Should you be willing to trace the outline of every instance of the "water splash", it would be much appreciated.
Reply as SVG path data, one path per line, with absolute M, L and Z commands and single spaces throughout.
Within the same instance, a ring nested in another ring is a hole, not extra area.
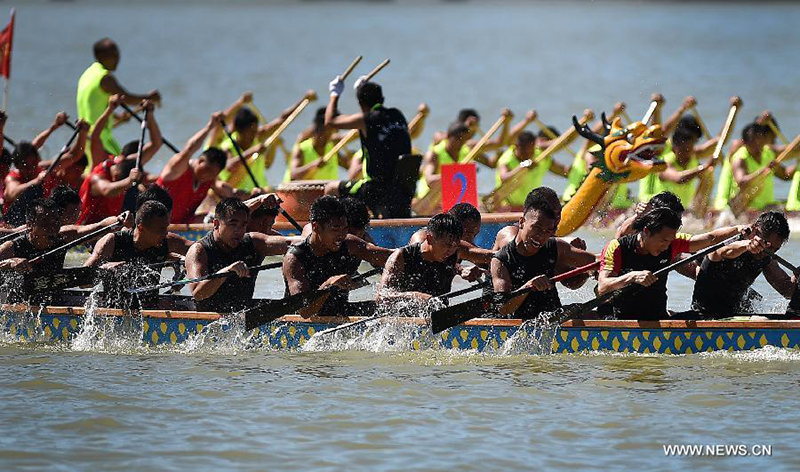
M 549 355 L 553 354 L 552 345 L 560 325 L 550 321 L 554 314 L 546 312 L 541 314 L 536 318 L 524 321 L 520 326 L 499 348 L 498 354 L 502 356 L 509 356 L 525 354 L 540 355 Z
M 245 331 L 245 323 L 244 316 L 242 312 L 222 317 L 204 326 L 200 332 L 190 335 L 186 341 L 176 347 L 177 351 L 186 354 L 191 354 L 200 352 L 227 355 L 238 355 L 245 351 L 258 350 L 263 348 L 270 349 L 267 342 L 257 346 L 254 341 L 255 335 L 251 332 Z
M 143 340 L 143 320 L 141 314 L 135 312 L 128 316 L 103 316 L 97 312 L 104 297 L 98 283 L 92 290 L 84 306 L 86 312 L 82 318 L 81 329 L 70 341 L 70 348 L 75 351 L 81 351 L 100 352 L 116 354 L 123 353 L 140 352 L 145 348 Z

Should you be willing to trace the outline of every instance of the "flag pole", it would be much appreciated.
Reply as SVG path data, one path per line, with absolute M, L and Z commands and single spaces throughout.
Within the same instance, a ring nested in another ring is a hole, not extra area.
M 15 18 L 15 9 L 12 7 L 10 22 L 2 32 L 3 40 L 3 48 L 2 67 L 1 67 L 4 78 L 2 108 L 3 113 L 7 110 L 9 90 L 10 75 L 11 57 L 13 42 L 13 37 Z

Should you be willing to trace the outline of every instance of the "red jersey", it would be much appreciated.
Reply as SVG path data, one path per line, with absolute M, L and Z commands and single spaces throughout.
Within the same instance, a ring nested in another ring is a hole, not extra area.
M 53 172 L 43 181 L 44 197 L 49 197 L 53 190 L 59 183 L 59 179 L 57 179 L 54 172 Z M 15 179 L 22 184 L 29 182 L 34 179 L 22 179 L 18 169 L 13 169 L 6 175 Z M 47 169 L 39 164 L 35 175 L 37 176 Z M 3 208 L 3 212 L 7 213 L 11 205 L 10 203 L 4 201 Z M 3 192 L 5 191 L 5 187 L 3 184 Z
M 91 178 L 96 175 L 107 180 L 112 181 L 110 170 L 114 163 L 114 159 L 109 159 L 93 167 L 90 175 L 85 178 L 80 188 L 79 193 L 82 203 L 82 207 L 80 216 L 78 220 L 78 224 L 89 224 L 98 222 L 107 217 L 112 216 L 116 216 L 121 213 L 125 192 L 113 197 L 93 196 L 91 193 Z
M 173 206 L 171 219 L 171 223 L 176 224 L 186 224 L 191 223 L 195 212 L 198 207 L 203 201 L 214 182 L 213 181 L 201 182 L 196 185 L 191 167 L 190 167 L 175 180 L 165 181 L 160 176 L 156 183 L 168 191 L 173 200 Z

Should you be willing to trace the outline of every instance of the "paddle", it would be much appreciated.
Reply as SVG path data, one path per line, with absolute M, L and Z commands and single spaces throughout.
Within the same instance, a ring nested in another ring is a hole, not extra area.
M 97 238 L 101 236 L 105 233 L 109 232 L 123 226 L 123 221 L 119 221 L 111 225 L 98 229 L 58 247 L 48 251 L 40 255 L 29 260 L 29 264 L 35 264 L 52 255 L 67 251 L 70 249 L 83 243 Z
M 642 289 L 642 285 L 633 284 L 614 291 L 601 295 L 590 301 L 584 303 L 567 306 L 556 312 L 554 317 L 551 321 L 560 324 L 569 319 L 587 312 L 591 310 L 616 299 L 623 295 L 631 295 Z M 740 239 L 750 232 L 747 230 L 695 253 L 688 257 L 675 262 L 654 272 L 653 275 L 659 277 L 668 273 L 693 261 L 697 260 L 718 249 L 734 242 Z
M 523 185 L 528 171 L 537 164 L 541 162 L 566 145 L 577 133 L 575 127 L 571 127 L 555 139 L 552 140 L 550 146 L 539 154 L 535 159 L 531 159 L 524 161 L 513 171 L 512 175 L 505 180 L 490 193 L 483 198 L 482 201 L 487 211 L 491 212 L 495 211 L 502 206 L 503 202 L 518 188 Z M 593 118 L 594 114 L 592 110 L 586 109 L 583 116 L 579 121 L 580 124 L 584 124 L 589 120 Z
M 254 328 L 268 323 L 287 314 L 294 313 L 305 307 L 309 307 L 316 306 L 317 311 L 321 308 L 328 296 L 335 291 L 350 291 L 336 286 L 332 286 L 322 289 L 318 289 L 287 296 L 281 299 L 273 300 L 265 300 L 255 306 L 245 310 L 245 330 L 249 331 Z M 372 276 L 381 273 L 382 268 L 377 268 L 355 276 L 351 279 L 354 284 L 360 283 Z
M 769 249 L 765 249 L 764 253 L 771 257 L 773 257 L 779 264 L 783 266 L 791 272 L 796 276 L 800 276 L 800 269 L 773 251 Z
M 696 120 L 701 130 L 702 135 L 707 139 L 712 138 L 707 128 L 695 105 L 691 109 L 692 113 Z
M 649 123 L 663 102 L 663 98 L 656 94 L 651 98 L 651 102 L 648 109 L 643 117 L 642 121 L 645 125 Z
M 729 201 L 729 206 L 734 215 L 737 217 L 746 211 L 752 201 L 761 190 L 764 183 L 771 175 L 775 168 L 771 166 L 767 166 L 760 170 L 758 175 L 755 177 Z M 771 164 L 777 166 L 791 154 L 800 143 L 800 134 L 792 142 L 788 144 L 784 150 Z
M 188 278 L 166 282 L 155 285 L 137 288 L 131 288 L 125 290 L 133 295 L 134 294 L 158 290 L 165 288 L 176 287 L 214 279 L 225 278 L 236 273 L 232 272 L 221 272 L 195 278 Z M 271 269 L 282 267 L 282 262 L 275 262 L 273 263 L 265 264 L 249 268 L 251 275 L 255 274 L 261 271 Z
M 98 272 L 103 269 L 92 267 L 78 267 L 59 270 L 53 273 L 30 275 L 24 275 L 24 279 L 22 289 L 24 293 L 59 290 L 79 286 L 89 285 L 94 283 L 97 277 Z
M 120 105 L 134 118 L 139 122 L 143 122 L 143 119 L 132 109 L 125 103 L 121 101 Z M 177 154 L 181 151 L 179 149 L 166 139 L 162 137 L 163 144 L 170 148 L 170 149 Z
M 442 195 L 442 186 L 441 183 L 431 186 L 429 192 L 422 198 L 415 202 L 413 208 L 416 213 L 420 215 L 432 215 L 441 207 Z M 507 116 L 501 115 L 488 131 L 476 144 L 462 160 L 458 161 L 459 165 L 468 163 L 476 157 L 498 129 L 509 119 Z
M 59 153 L 46 170 L 44 176 L 38 184 L 31 185 L 14 200 L 5 216 L 5 220 L 12 225 L 18 225 L 24 223 L 25 215 L 28 208 L 34 200 L 44 197 L 44 182 L 52 173 L 63 157 L 67 152 L 80 131 L 77 126 L 65 145 L 61 149 Z
M 3 136 L 4 140 L 10 144 L 14 147 L 16 147 L 17 144 L 16 143 L 13 139 L 4 134 Z
M 558 137 L 551 129 L 540 120 L 537 116 L 534 120 L 534 122 L 547 137 L 551 140 L 557 139 Z M 572 150 L 568 145 L 563 147 L 573 156 L 578 154 Z
M 492 293 L 455 305 L 438 310 L 431 314 L 431 331 L 435 334 L 468 321 L 488 312 L 494 307 L 498 306 L 498 302 L 502 303 L 501 307 L 522 295 L 526 295 L 534 289 L 525 287 L 509 293 L 501 294 Z M 549 280 L 553 284 L 573 277 L 594 269 L 599 266 L 599 262 L 595 262 L 558 275 Z
M 20 230 L 10 233 L 7 234 L 1 237 L 0 238 L 0 244 L 9 240 L 12 240 L 28 232 L 28 228 L 27 227 Z
M 149 120 L 149 110 L 146 108 L 144 112 L 144 117 L 141 123 L 141 135 L 138 147 L 137 158 L 136 156 L 135 167 L 140 173 L 143 171 L 142 161 L 142 157 L 144 146 L 145 137 Z M 134 181 L 132 186 L 125 193 L 122 207 L 123 211 L 127 211 L 136 212 L 136 201 L 139 194 L 139 181 Z
M 360 62 L 363 58 L 363 56 L 359 55 L 352 62 L 340 76 L 341 80 L 344 81 L 350 74 Z
M 394 311 L 371 316 L 357 321 L 340 325 L 317 333 L 316 336 L 323 336 L 342 330 L 357 326 L 363 325 L 378 319 L 394 315 Z M 431 298 L 431 300 L 438 299 L 444 300 L 472 292 L 473 291 L 481 289 L 490 285 L 490 280 L 485 280 L 483 281 L 472 285 L 466 288 L 454 291 Z
M 698 184 L 696 193 L 691 204 L 691 209 L 694 214 L 700 217 L 704 217 L 707 213 L 714 185 L 714 166 L 722 159 L 722 152 L 735 122 L 736 116 L 742 105 L 742 100 L 735 96 L 731 98 L 731 105 L 725 122 L 721 131 L 719 140 L 716 145 L 707 169 L 704 170 L 698 177 Z

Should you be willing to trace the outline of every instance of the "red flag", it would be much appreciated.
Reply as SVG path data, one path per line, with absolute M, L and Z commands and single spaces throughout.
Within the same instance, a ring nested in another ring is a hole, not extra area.
M 477 207 L 478 203 L 477 193 L 476 172 L 476 167 L 474 163 L 468 163 L 466 164 L 445 164 L 441 166 L 442 200 L 442 205 L 443 211 L 448 211 L 454 204 L 465 202 Z
M 14 21 L 15 13 L 13 9 L 11 11 L 11 19 L 7 26 L 0 33 L 0 74 L 8 80 L 10 78 L 11 62 L 11 56 L 14 26 Z

